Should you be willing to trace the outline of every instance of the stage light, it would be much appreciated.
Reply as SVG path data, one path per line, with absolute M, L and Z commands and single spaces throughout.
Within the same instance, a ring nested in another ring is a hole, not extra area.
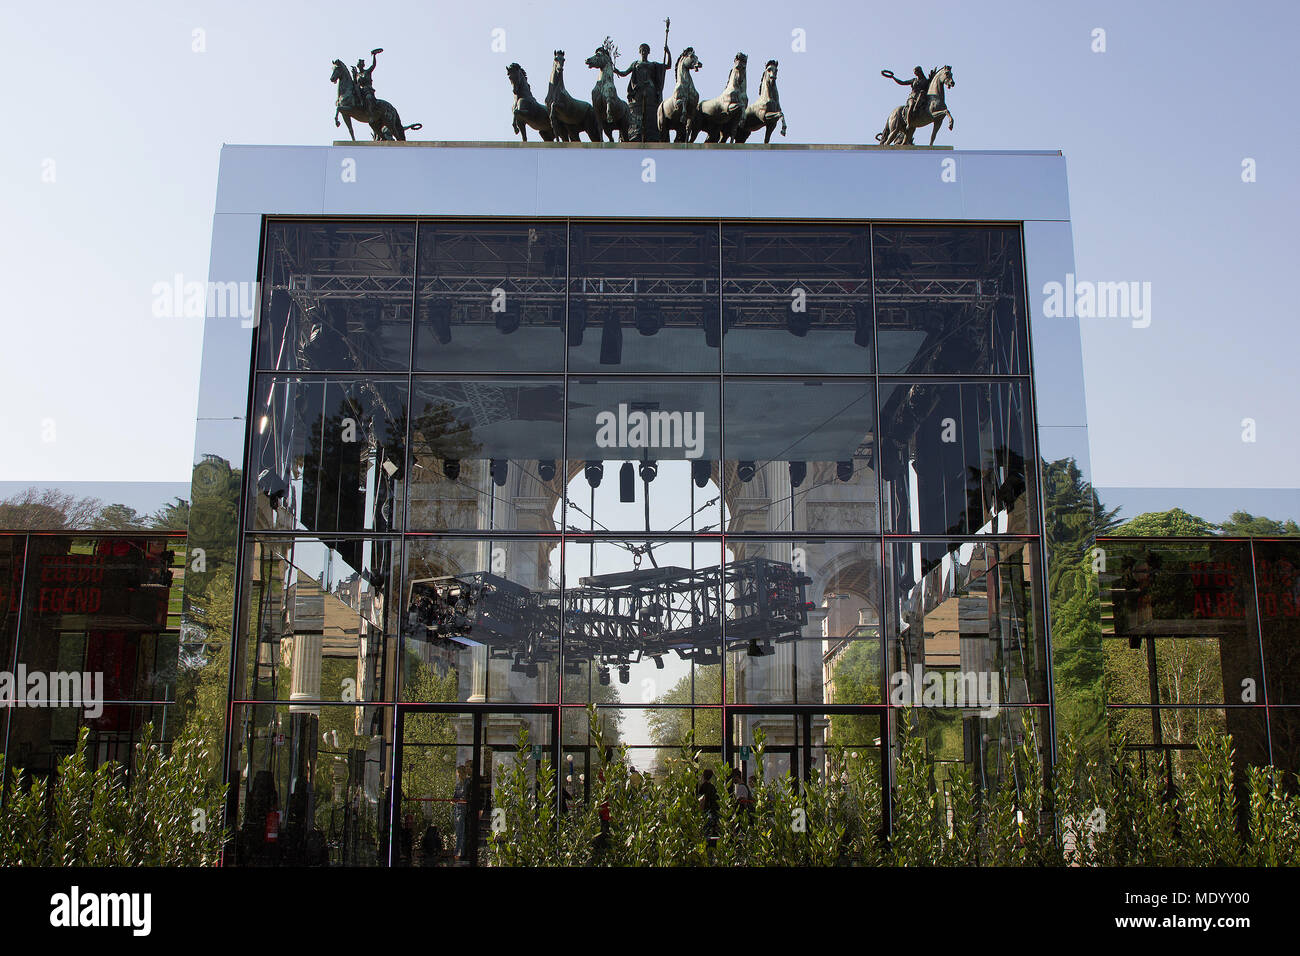
M 493 481 L 498 487 L 503 487 L 506 483 L 508 476 L 508 460 L 504 459 L 490 459 L 490 474 Z
M 623 463 L 620 469 L 619 479 L 620 483 L 620 503 L 635 503 L 635 471 L 633 463 L 629 461 Z
M 635 324 L 638 331 L 642 336 L 653 336 L 663 327 L 663 317 L 657 304 L 652 301 L 645 301 L 637 304 L 635 312 Z
M 439 298 L 431 301 L 425 309 L 427 319 L 438 342 L 443 345 L 449 345 L 452 339 L 451 330 L 451 304 L 447 299 Z
M 598 671 L 598 680 L 600 685 L 607 686 L 610 684 L 610 675 L 608 667 L 600 667 Z
M 567 342 L 570 347 L 581 347 L 586 323 L 586 303 L 580 299 L 574 299 L 569 302 L 567 320 Z
M 872 341 L 873 319 L 870 302 L 856 302 L 853 306 L 854 321 L 855 325 L 854 344 L 860 347 L 869 347 Z
M 443 472 L 447 480 L 456 481 L 460 474 L 460 461 L 456 459 L 448 459 L 443 461 Z
M 754 479 L 756 472 L 755 462 L 751 461 L 739 461 L 737 468 L 737 474 L 738 478 L 741 482 L 748 483 Z
M 552 460 L 539 460 L 537 463 L 538 476 L 541 481 L 548 483 L 554 479 L 557 471 L 556 461 Z
M 847 482 L 852 479 L 854 471 L 854 464 L 852 460 L 844 460 L 836 463 L 836 475 L 838 480 L 842 482 Z
M 711 462 L 706 460 L 694 460 L 691 465 L 692 477 L 696 486 L 702 489 L 706 487 L 711 477 Z
M 789 472 L 791 483 L 793 488 L 798 488 L 806 478 L 807 472 L 807 466 L 805 461 L 791 461 L 789 464 Z
M 644 460 L 639 464 L 638 471 L 641 480 L 647 483 L 652 482 L 657 475 L 657 462 L 652 460 Z
M 722 329 L 718 304 L 714 302 L 709 302 L 704 305 L 702 312 L 702 322 L 704 330 L 706 346 L 710 348 L 719 348 L 721 339 Z
M 748 657 L 755 658 L 772 655 L 775 652 L 769 647 L 760 644 L 757 639 L 751 639 L 748 644 L 746 654 Z
M 586 462 L 584 470 L 586 478 L 589 484 L 593 489 L 599 487 L 603 476 L 604 469 L 602 461 L 590 460 Z
M 611 310 L 604 319 L 602 331 L 599 361 L 601 365 L 617 365 L 621 363 L 622 331 L 619 321 L 615 312 Z
M 630 681 L 630 670 L 627 664 L 619 667 L 619 682 L 622 684 L 628 684 Z
M 511 334 L 519 328 L 521 321 L 521 311 L 514 299 L 507 299 L 504 310 L 496 313 L 495 322 L 497 329 L 503 334 Z
M 663 670 L 665 665 L 662 657 L 654 657 L 653 659 L 656 669 Z
M 811 318 L 808 312 L 796 312 L 792 309 L 787 314 L 786 322 L 788 331 L 793 335 L 801 338 L 806 336 L 810 330 L 811 322 Z

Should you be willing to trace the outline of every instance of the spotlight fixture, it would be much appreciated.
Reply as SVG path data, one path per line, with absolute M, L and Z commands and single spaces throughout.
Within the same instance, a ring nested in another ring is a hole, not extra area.
M 657 656 L 653 658 L 656 669 L 662 670 L 664 667 L 664 662 L 661 656 Z
M 843 482 L 847 482 L 852 479 L 854 471 L 854 464 L 852 460 L 844 460 L 836 463 L 836 476 L 839 481 Z
M 427 319 L 438 342 L 443 345 L 449 345 L 452 339 L 451 330 L 451 303 L 444 298 L 439 298 L 430 302 L 426 309 Z
M 633 463 L 629 461 L 624 463 L 620 468 L 619 480 L 620 484 L 620 503 L 635 503 L 635 471 Z
M 654 336 L 663 326 L 663 317 L 657 304 L 651 300 L 637 303 L 635 311 L 635 324 L 638 331 L 642 336 Z
M 557 468 L 555 460 L 538 460 L 537 467 L 538 476 L 541 481 L 549 483 L 555 478 Z
M 604 469 L 602 461 L 594 460 L 588 460 L 584 467 L 585 476 L 589 484 L 593 489 L 599 487 L 603 476 Z
M 625 664 L 620 666 L 618 672 L 619 682 L 622 684 L 628 684 L 630 681 L 630 671 L 629 666 Z
M 521 321 L 521 313 L 518 305 L 512 298 L 506 301 L 504 310 L 496 313 L 495 322 L 497 329 L 503 334 L 511 334 L 519 328 Z
M 860 347 L 869 347 L 871 343 L 873 320 L 870 303 L 860 301 L 853 304 L 854 326 L 855 324 L 854 343 Z
M 599 361 L 603 365 L 621 365 L 622 329 L 616 313 L 611 309 L 603 321 Z
M 811 324 L 811 319 L 810 315 L 807 311 L 797 312 L 792 309 L 787 313 L 786 323 L 788 331 L 793 335 L 800 338 L 804 337 L 808 334 Z
M 708 302 L 703 307 L 701 320 L 704 328 L 706 346 L 710 348 L 719 348 L 722 334 L 722 324 L 720 320 L 719 308 L 717 302 Z
M 755 461 L 739 461 L 737 468 L 737 477 L 741 482 L 748 483 L 754 479 L 756 472 Z
M 705 488 L 710 480 L 711 474 L 711 462 L 706 460 L 697 459 L 692 462 L 691 469 L 693 481 L 698 488 Z
M 504 459 L 490 459 L 490 474 L 493 481 L 498 487 L 503 487 L 506 483 L 508 475 L 508 460 Z
M 598 671 L 598 680 L 600 685 L 607 686 L 610 684 L 610 675 L 608 667 L 601 666 Z
M 446 459 L 443 463 L 443 472 L 447 480 L 456 481 L 460 474 L 460 461 L 457 459 Z
M 569 302 L 567 317 L 567 344 L 571 347 L 581 347 L 586 323 L 586 303 L 580 299 L 574 299 Z
M 747 645 L 746 656 L 753 658 L 768 656 L 775 652 L 769 646 L 760 643 L 757 639 L 751 639 Z
M 792 488 L 798 488 L 806 478 L 807 472 L 807 466 L 805 461 L 789 461 L 789 472 Z
M 657 462 L 649 459 L 640 462 L 638 469 L 639 477 L 646 483 L 652 482 L 657 477 Z

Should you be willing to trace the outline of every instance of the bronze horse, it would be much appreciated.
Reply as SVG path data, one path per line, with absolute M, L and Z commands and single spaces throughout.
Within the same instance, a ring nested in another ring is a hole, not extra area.
M 513 130 L 521 135 L 522 141 L 527 142 L 527 127 L 532 126 L 544 141 L 552 141 L 556 138 L 552 128 L 549 111 L 537 101 L 532 93 L 525 70 L 516 62 L 509 65 L 506 72 L 511 82 L 515 98 L 513 110 Z
M 618 130 L 620 143 L 628 140 L 630 115 L 627 102 L 619 98 L 613 78 L 614 64 L 608 48 L 600 47 L 584 62 L 587 67 L 600 70 L 600 76 L 592 91 L 592 103 L 597 129 L 596 141 L 601 141 L 603 135 L 608 136 L 609 141 L 614 142 L 614 131 Z
M 787 128 L 784 115 L 781 110 L 776 82 L 778 65 L 777 60 L 768 60 L 760 80 L 758 98 L 748 107 L 736 135 L 736 142 L 746 142 L 751 134 L 761 128 L 765 128 L 764 144 L 769 143 L 774 128 L 779 120 L 781 127 L 781 135 L 785 137 Z
M 700 102 L 697 113 L 696 134 L 703 131 L 706 135 L 706 143 L 736 141 L 738 131 L 744 119 L 748 105 L 746 69 L 748 56 L 744 53 L 737 53 L 724 90 L 719 96 Z
M 947 117 L 949 130 L 953 130 L 953 118 L 945 103 L 944 89 L 955 87 L 951 66 L 946 65 L 932 71 L 926 96 L 917 105 L 910 120 L 905 120 L 905 106 L 896 107 L 891 113 L 882 132 L 874 137 L 882 145 L 914 145 L 913 138 L 916 129 L 933 124 L 929 145 L 933 145 L 943 119 Z
M 678 55 L 674 68 L 676 86 L 671 96 L 663 101 L 658 107 L 658 121 L 661 141 L 668 142 L 670 132 L 675 133 L 675 142 L 690 142 L 694 139 L 699 105 L 699 96 L 690 73 L 699 70 L 703 64 L 696 56 L 692 47 L 687 47 Z
M 600 140 L 595 112 L 591 104 L 574 98 L 565 90 L 563 74 L 565 55 L 564 50 L 556 50 L 546 100 L 552 129 L 558 139 L 564 141 L 579 141 L 581 133 L 586 133 L 592 142 Z
M 349 71 L 342 61 L 334 59 L 330 81 L 339 84 L 336 105 L 335 126 L 340 126 L 340 114 L 352 140 L 356 139 L 352 124 L 353 119 L 370 124 L 373 140 L 392 140 L 405 141 L 406 130 L 420 130 L 423 124 L 402 125 L 398 112 L 390 103 L 381 99 L 375 99 L 375 111 L 373 115 L 362 101 Z

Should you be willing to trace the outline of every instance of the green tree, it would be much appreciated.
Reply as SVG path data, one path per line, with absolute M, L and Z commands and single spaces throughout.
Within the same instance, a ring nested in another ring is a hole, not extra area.
M 1233 512 L 1219 527 L 1222 534 L 1231 537 L 1248 537 L 1252 536 L 1267 537 L 1300 535 L 1300 526 L 1296 521 L 1289 519 L 1281 521 L 1261 516 L 1256 516 L 1243 510 Z
M 1118 536 L 1153 537 L 1202 537 L 1215 535 L 1220 527 L 1202 518 L 1177 508 L 1168 511 L 1143 513 L 1117 527 L 1112 533 Z

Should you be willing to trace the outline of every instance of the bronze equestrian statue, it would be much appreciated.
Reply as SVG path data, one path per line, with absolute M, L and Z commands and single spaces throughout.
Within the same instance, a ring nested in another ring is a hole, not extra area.
M 546 99 L 546 106 L 549 112 L 552 128 L 558 140 L 575 142 L 580 140 L 580 134 L 585 132 L 593 143 L 599 140 L 595 111 L 590 103 L 574 99 L 565 89 L 563 74 L 565 55 L 564 50 L 556 50 Z
M 787 128 L 785 118 L 780 105 L 777 81 L 778 61 L 769 59 L 761 76 L 758 97 L 747 109 L 735 137 L 736 142 L 744 143 L 752 133 L 761 128 L 765 129 L 764 144 L 769 143 L 774 128 L 779 120 L 781 136 L 785 137 Z
M 527 142 L 527 128 L 532 126 L 544 141 L 554 141 L 556 137 L 552 129 L 549 111 L 535 99 L 530 87 L 526 72 L 516 61 L 510 64 L 506 71 L 511 83 L 515 99 L 513 109 L 513 130 L 520 134 L 523 142 Z
M 736 54 L 724 91 L 717 97 L 702 101 L 699 105 L 697 116 L 696 132 L 706 133 L 706 142 L 735 142 L 748 106 L 747 83 L 747 55 L 742 52 Z
M 678 56 L 674 66 L 675 88 L 671 96 L 660 104 L 657 114 L 657 123 L 660 133 L 660 141 L 668 142 L 670 132 L 675 135 L 674 142 L 690 142 L 694 139 L 699 105 L 699 96 L 690 73 L 702 68 L 702 63 L 696 56 L 692 47 L 687 47 Z
M 596 120 L 597 142 L 607 135 L 610 142 L 614 142 L 614 132 L 619 131 L 619 142 L 626 142 L 629 137 L 629 105 L 618 97 L 614 81 L 614 61 L 617 56 L 617 49 L 607 36 L 605 43 L 596 49 L 595 53 L 585 61 L 586 66 L 600 71 L 600 76 L 592 91 L 592 106 Z
M 913 145 L 914 130 L 933 123 L 929 146 L 933 145 L 943 119 L 947 118 L 949 131 L 953 129 L 953 117 L 945 102 L 944 90 L 956 86 L 951 66 L 947 65 L 932 70 L 927 78 L 919 66 L 914 70 L 914 78 L 908 82 L 900 80 L 890 71 L 882 71 L 882 75 L 901 85 L 908 85 L 912 90 L 908 103 L 893 110 L 890 115 L 882 132 L 874 137 L 882 145 Z
M 352 124 L 353 119 L 369 124 L 374 140 L 389 140 L 406 141 L 405 131 L 422 129 L 422 123 L 403 126 L 396 108 L 386 101 L 375 98 L 371 79 L 378 53 L 382 52 L 382 47 L 372 51 L 372 65 L 367 69 L 361 59 L 351 73 L 341 60 L 332 60 L 333 69 L 330 80 L 338 85 L 336 103 L 335 126 L 340 126 L 340 114 L 352 140 L 356 139 Z

